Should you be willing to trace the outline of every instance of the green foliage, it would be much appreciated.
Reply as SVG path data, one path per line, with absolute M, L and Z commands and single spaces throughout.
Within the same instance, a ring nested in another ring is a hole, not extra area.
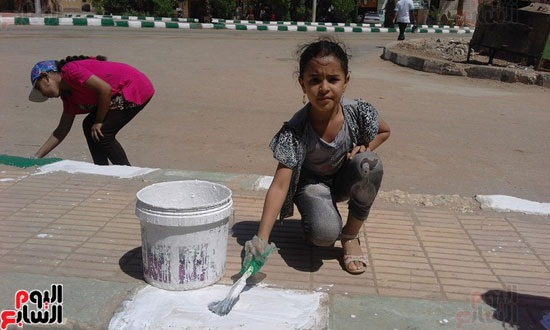
M 336 21 L 341 22 L 349 22 L 353 20 L 353 14 L 356 9 L 356 4 L 355 0 L 332 0 L 332 4 L 334 8 L 334 13 Z
M 105 14 L 104 13 L 104 8 L 103 10 L 102 0 L 91 0 L 92 7 L 95 13 L 99 15 Z
M 432 6 L 432 7 L 429 11 L 428 16 L 433 23 L 434 24 L 440 24 L 441 20 L 441 13 L 439 9 L 434 6 Z
M 94 0 L 93 5 L 97 13 L 97 8 L 102 8 L 104 12 L 116 15 L 130 14 L 133 15 L 151 15 L 159 17 L 170 17 L 174 15 L 174 10 L 178 0 Z
M 118 15 L 122 14 L 129 10 L 129 1 L 127 0 L 102 0 L 101 3 L 105 13 L 111 14 Z
M 237 5 L 235 0 L 211 0 L 212 9 L 212 13 L 213 17 L 231 19 L 233 16 Z
M 154 16 L 159 17 L 170 17 L 174 15 L 174 10 L 177 4 L 177 0 L 153 0 L 154 5 L 155 3 L 154 10 Z

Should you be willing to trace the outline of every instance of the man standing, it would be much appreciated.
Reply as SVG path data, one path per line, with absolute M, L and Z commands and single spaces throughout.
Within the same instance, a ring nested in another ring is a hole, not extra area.
M 414 5 L 412 0 L 399 0 L 395 6 L 395 10 L 397 14 L 395 19 L 398 24 L 399 28 L 399 33 L 398 40 L 404 40 L 405 38 L 404 34 L 407 26 L 411 21 L 411 16 L 413 19 L 413 24 L 415 24 L 413 11 L 414 9 Z M 413 30 L 414 32 L 414 27 Z

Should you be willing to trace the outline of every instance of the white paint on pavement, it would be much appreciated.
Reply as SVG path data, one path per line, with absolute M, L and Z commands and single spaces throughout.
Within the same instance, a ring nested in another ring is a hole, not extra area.
M 123 303 L 122 310 L 113 316 L 109 325 L 109 330 L 150 329 L 238 329 L 243 330 L 252 329 L 272 330 L 291 329 L 317 329 L 326 327 L 328 314 L 326 294 L 263 288 L 254 287 L 242 293 L 239 300 L 227 316 L 219 316 L 209 311 L 207 306 L 211 302 L 224 299 L 229 290 L 229 286 L 215 285 L 203 289 L 184 291 L 168 291 L 149 286 L 145 287 L 132 299 Z
M 265 190 L 269 189 L 274 178 L 273 176 L 262 176 L 256 181 L 255 185 L 254 190 Z
M 151 168 L 144 168 L 129 166 L 121 166 L 117 165 L 107 166 L 101 166 L 89 163 L 69 160 L 61 161 L 39 167 L 38 170 L 40 172 L 34 174 L 42 174 L 59 171 L 70 173 L 78 173 L 102 175 L 123 178 L 130 178 L 147 174 L 156 170 Z
M 550 203 L 543 203 L 526 200 L 510 196 L 502 195 L 476 195 L 476 200 L 481 204 L 481 208 L 484 209 L 494 210 L 500 212 L 519 212 L 528 214 L 545 215 L 550 215 Z

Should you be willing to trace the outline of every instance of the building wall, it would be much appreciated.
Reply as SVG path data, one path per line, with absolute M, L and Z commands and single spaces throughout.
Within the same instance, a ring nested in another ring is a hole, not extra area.
M 82 8 L 82 0 L 60 0 L 59 2 L 62 7 L 63 12 L 76 12 L 74 11 L 80 12 Z

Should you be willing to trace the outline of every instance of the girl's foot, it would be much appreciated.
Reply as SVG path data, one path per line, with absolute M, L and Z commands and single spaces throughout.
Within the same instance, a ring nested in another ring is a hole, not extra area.
M 368 264 L 368 260 L 366 255 L 364 255 L 359 244 L 359 239 L 354 235 L 349 235 L 341 234 L 342 237 L 341 241 L 344 252 L 344 264 L 347 271 L 353 274 L 359 274 L 364 272 Z

